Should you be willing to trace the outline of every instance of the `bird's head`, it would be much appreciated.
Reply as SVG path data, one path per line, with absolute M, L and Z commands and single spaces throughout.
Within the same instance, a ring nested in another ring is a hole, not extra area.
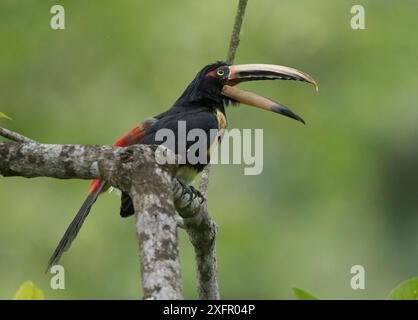
M 199 105 L 206 105 L 214 107 L 225 106 L 230 102 L 235 103 L 240 103 L 275 112 L 294 119 L 304 123 L 304 120 L 286 107 L 279 103 L 251 92 L 245 91 L 237 88 L 236 85 L 244 81 L 267 80 L 294 80 L 306 82 L 314 85 L 317 90 L 318 88 L 316 81 L 309 75 L 293 68 L 275 65 L 263 64 L 252 64 L 232 65 L 222 62 L 219 62 L 205 66 L 196 76 L 195 79 L 191 82 L 177 102 L 178 103 L 187 103 Z

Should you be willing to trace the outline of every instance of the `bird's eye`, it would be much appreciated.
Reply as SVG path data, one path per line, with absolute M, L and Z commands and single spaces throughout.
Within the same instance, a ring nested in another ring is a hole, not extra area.
M 224 75 L 224 70 L 223 69 L 219 69 L 218 71 L 217 69 L 217 75 L 221 77 Z

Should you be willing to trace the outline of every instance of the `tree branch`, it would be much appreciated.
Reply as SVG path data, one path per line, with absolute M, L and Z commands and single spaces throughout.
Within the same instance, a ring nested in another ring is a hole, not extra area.
M 218 299 L 219 295 L 216 274 L 216 258 L 214 248 L 214 242 L 216 227 L 208 215 L 204 197 L 193 188 L 172 177 L 176 166 L 160 166 L 155 163 L 154 153 L 156 146 L 144 146 L 138 145 L 125 148 L 106 146 L 60 145 L 30 143 L 4 142 L 0 145 L 0 174 L 4 176 L 41 177 L 49 177 L 63 179 L 75 178 L 86 179 L 102 179 L 129 193 L 132 197 L 137 215 L 137 230 L 141 260 L 141 271 L 144 295 L 145 299 L 181 299 L 181 276 L 178 255 L 177 223 L 179 219 L 175 215 L 174 205 L 183 218 L 183 224 L 195 249 L 197 265 L 198 292 L 201 299 Z M 34 141 L 9 130 L 0 130 L 0 136 L 5 132 L 19 141 Z
M 0 175 L 7 176 L 38 177 L 42 176 L 63 179 L 73 178 L 86 179 L 101 179 L 122 190 L 129 193 L 133 200 L 137 219 L 137 232 L 138 236 L 143 290 L 145 299 L 182 299 L 178 242 L 173 195 L 171 187 L 171 178 L 175 172 L 176 166 L 170 165 L 161 166 L 156 163 L 154 154 L 155 146 L 136 145 L 124 148 L 104 146 L 62 145 L 53 145 L 30 143 L 5 142 L 0 144 Z
M 151 158 L 150 161 L 141 164 L 134 172 L 131 178 L 135 181 L 132 185 L 130 194 L 132 198 L 137 218 L 136 225 L 140 255 L 142 284 L 144 293 L 144 299 L 182 299 L 182 289 L 177 228 L 176 212 L 173 199 L 172 178 L 175 172 L 166 167 L 157 165 Z
M 72 178 L 85 179 L 101 179 L 109 181 L 113 179 L 114 171 L 117 171 L 116 163 L 123 163 L 123 159 L 128 158 L 127 148 L 116 148 L 107 146 L 62 145 L 10 142 L 0 143 L 0 174 L 6 177 L 11 176 L 20 176 L 28 178 L 37 177 L 49 177 L 61 179 L 68 179 Z
M 180 223 L 186 230 L 195 250 L 196 260 L 198 294 L 200 299 L 220 299 L 217 278 L 215 242 L 217 227 L 209 216 L 205 199 L 209 181 L 209 164 L 204 170 L 201 177 L 199 192 L 174 178 L 176 166 L 165 166 L 157 165 L 154 153 L 156 146 L 144 146 L 138 145 L 124 148 L 104 146 L 62 145 L 39 144 L 32 139 L 0 127 L 0 135 L 15 142 L 0 143 L 0 175 L 7 176 L 38 177 L 42 176 L 63 179 L 77 178 L 82 179 L 99 179 L 107 181 L 112 185 L 130 194 L 133 200 L 137 219 L 136 227 L 138 238 L 144 299 L 182 299 L 177 227 Z M 240 0 L 238 5 L 227 57 L 227 63 L 232 64 L 239 44 L 239 37 L 246 6 L 248 0 Z M 181 222 L 175 214 L 175 207 L 182 218 Z
M 200 214 L 192 219 L 185 219 L 185 227 L 188 232 L 189 238 L 195 249 L 197 272 L 198 293 L 200 299 L 220 299 L 217 278 L 215 244 L 217 229 L 216 225 L 211 219 L 208 214 L 206 202 L 202 207 Z M 248 0 L 239 0 L 226 61 L 229 64 L 233 64 L 240 39 L 240 34 L 246 7 Z M 199 188 L 202 195 L 207 198 L 207 192 L 209 181 L 210 165 L 208 164 L 204 169 L 201 175 Z
M 189 186 L 183 185 L 180 181 L 176 180 L 174 184 L 174 195 L 176 207 L 179 213 L 183 218 L 183 225 L 187 232 L 190 240 L 194 248 L 196 263 L 196 277 L 198 296 L 200 300 L 216 300 L 220 299 L 218 282 L 217 277 L 217 268 L 215 242 L 217 230 L 217 226 L 209 216 L 205 200 L 202 195 L 194 190 Z
M 219 289 L 217 277 L 217 269 L 216 250 L 215 243 L 217 231 L 217 226 L 210 217 L 208 213 L 206 203 L 204 203 L 199 213 L 193 217 L 184 219 L 185 227 L 188 233 L 191 242 L 194 248 L 196 260 L 196 276 L 198 293 L 199 299 L 206 300 L 216 300 L 220 299 Z

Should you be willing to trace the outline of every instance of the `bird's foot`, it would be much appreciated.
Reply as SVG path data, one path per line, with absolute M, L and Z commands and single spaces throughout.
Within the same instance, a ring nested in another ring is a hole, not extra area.
M 194 187 L 195 186 L 189 185 L 189 187 L 193 193 L 192 198 L 193 196 L 193 201 L 195 198 L 199 198 L 201 204 L 206 200 L 204 195 L 201 192 L 201 191 Z
M 194 186 L 190 185 L 189 185 L 180 179 L 178 179 L 179 183 L 182 185 L 183 191 L 183 195 L 187 193 L 190 197 L 191 201 L 199 197 L 201 205 L 206 199 L 205 196 L 197 189 Z

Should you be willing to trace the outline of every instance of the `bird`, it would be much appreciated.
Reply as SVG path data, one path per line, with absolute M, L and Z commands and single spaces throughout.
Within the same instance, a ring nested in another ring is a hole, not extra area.
M 313 85 L 318 92 L 318 83 L 308 74 L 293 68 L 269 64 L 246 64 L 232 65 L 221 61 L 206 65 L 200 70 L 181 95 L 167 111 L 146 120 L 133 128 L 125 135 L 116 141 L 112 146 L 125 147 L 136 144 L 149 145 L 161 145 L 162 141 L 156 138 L 160 129 L 169 129 L 176 134 L 180 121 L 185 124 L 187 133 L 193 129 L 200 129 L 207 133 L 211 130 L 224 130 L 227 125 L 226 110 L 227 106 L 239 103 L 274 112 L 293 119 L 305 124 L 304 120 L 298 115 L 282 104 L 249 91 L 241 90 L 235 86 L 242 82 L 264 80 L 292 80 L 305 82 Z M 76 237 L 90 211 L 100 194 L 107 190 L 111 186 L 105 181 L 96 179 L 91 182 L 88 194 L 76 215 L 68 227 L 48 262 L 47 271 L 54 265 L 58 264 L 63 253 L 68 250 Z M 204 168 L 208 162 L 191 164 L 186 162 L 178 167 L 176 175 L 179 180 L 185 183 L 190 183 Z M 120 216 L 127 217 L 134 214 L 133 203 L 128 193 L 122 191 L 121 196 Z M 210 160 L 210 149 L 221 141 L 220 137 L 211 137 L 208 133 L 206 159 Z M 193 141 L 185 141 L 186 152 Z M 179 142 L 180 137 L 176 137 L 176 147 Z

